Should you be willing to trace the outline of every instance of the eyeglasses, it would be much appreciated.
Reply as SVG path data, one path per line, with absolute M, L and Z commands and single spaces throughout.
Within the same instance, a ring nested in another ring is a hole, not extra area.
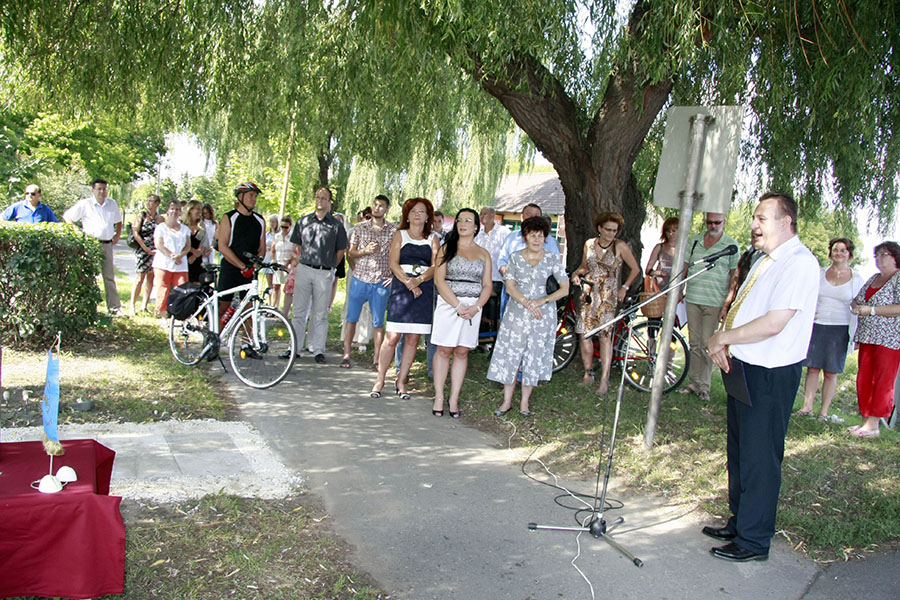
M 723 221 L 725 220 L 706 220 L 706 225 L 719 225 L 725 222 Z
M 874 254 L 875 258 L 882 257 L 891 256 L 893 255 L 889 252 L 885 251 L 881 251 Z

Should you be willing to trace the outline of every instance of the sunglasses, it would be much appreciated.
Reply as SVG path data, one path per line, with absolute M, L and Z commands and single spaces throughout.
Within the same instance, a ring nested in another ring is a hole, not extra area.
M 706 220 L 706 224 L 709 225 L 718 225 L 723 223 L 725 221 L 721 220 Z
M 41 192 L 37 191 L 39 192 L 25 192 L 25 195 L 28 196 L 40 196 L 41 194 Z

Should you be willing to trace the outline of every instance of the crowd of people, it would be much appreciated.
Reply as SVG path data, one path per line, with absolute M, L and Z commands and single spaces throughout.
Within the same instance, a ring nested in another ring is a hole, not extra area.
M 425 197 L 405 200 L 398 225 L 386 221 L 390 198 L 378 194 L 352 226 L 332 211 L 333 193 L 325 186 L 314 191 L 315 210 L 293 221 L 290 216 L 264 218 L 255 211 L 260 188 L 248 181 L 235 187 L 234 207 L 217 222 L 211 205 L 171 199 L 160 213 L 161 198 L 151 194 L 133 222 L 129 239 L 137 261 L 131 311 L 146 311 L 154 284 L 157 315 L 164 316 L 168 291 L 186 281 L 198 281 L 202 263 L 221 258 L 217 289 L 223 291 L 252 281 L 254 270 L 246 259 L 248 253 L 284 264 L 290 272 L 271 274 L 266 282 L 297 330 L 298 352 L 309 348 L 318 364 L 324 363 L 329 315 L 339 277 L 347 276 L 341 368 L 352 369 L 352 347 L 373 338 L 375 382 L 368 396 L 381 398 L 392 361 L 395 366 L 394 394 L 410 399 L 408 378 L 420 339 L 424 338 L 435 391 L 432 415 L 459 418 L 461 393 L 471 352 L 485 327 L 496 337 L 486 378 L 503 385 L 503 398 L 494 415 L 502 416 L 512 410 L 516 383 L 521 385 L 519 414 L 530 418 L 532 388 L 552 377 L 557 301 L 570 294 L 569 277 L 547 219 L 536 204 L 525 205 L 517 232 L 497 222 L 495 209 L 461 209 L 446 232 L 443 217 Z M 705 230 L 689 238 L 683 264 L 675 265 L 678 218 L 667 219 L 643 273 L 660 288 L 686 280 L 676 293 L 685 305 L 691 350 L 690 382 L 681 392 L 708 400 L 713 367 L 720 368 L 727 395 L 727 442 L 730 518 L 723 527 L 704 526 L 703 533 L 727 544 L 710 550 L 715 557 L 738 562 L 766 559 L 774 527 L 786 431 L 805 366 L 804 403 L 796 414 L 812 416 L 820 375 L 823 381 L 818 419 L 826 420 L 848 352 L 858 346 L 857 400 L 862 424 L 847 428 L 850 436 L 874 438 L 894 408 L 894 385 L 900 365 L 900 245 L 889 240 L 874 247 L 876 271 L 866 282 L 850 267 L 856 248 L 850 239 L 840 236 L 829 241 L 829 265 L 823 268 L 797 235 L 797 203 L 786 193 L 768 193 L 760 198 L 750 227 L 751 246 L 738 258 L 737 242 L 725 234 L 726 214 L 705 213 Z M 601 394 L 608 392 L 612 342 L 602 325 L 613 318 L 641 271 L 627 242 L 617 238 L 626 223 L 620 214 L 603 212 L 593 222 L 596 235 L 585 242 L 581 262 L 570 280 L 582 292 L 577 326 L 586 385 L 594 382 L 594 335 L 598 335 Z M 121 310 L 113 269 L 113 248 L 122 234 L 122 214 L 102 178 L 92 182 L 90 195 L 64 212 L 63 220 L 97 239 L 103 250 L 102 277 L 109 313 Z M 24 199 L 3 211 L 2 219 L 27 223 L 56 222 L 54 212 L 40 201 L 41 187 L 29 184 Z M 712 267 L 700 266 L 704 257 L 722 254 Z M 221 297 L 221 312 L 232 298 Z

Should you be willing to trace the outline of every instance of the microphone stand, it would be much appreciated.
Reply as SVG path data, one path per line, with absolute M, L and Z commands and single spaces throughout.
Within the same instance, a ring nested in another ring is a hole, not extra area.
M 601 494 L 597 496 L 596 489 L 600 487 L 602 460 L 598 461 L 597 472 L 597 479 L 591 516 L 584 526 L 572 527 L 541 525 L 533 522 L 528 524 L 528 530 L 542 530 L 587 532 L 597 538 L 601 538 L 626 557 L 637 567 L 643 567 L 643 561 L 636 557 L 615 540 L 610 534 L 617 527 L 625 521 L 621 516 L 609 523 L 604 517 L 608 487 L 613 461 L 616 438 L 625 386 L 625 381 L 630 349 L 632 328 L 628 327 L 622 371 L 616 397 L 616 404 L 605 469 Z M 607 322 L 584 334 L 585 340 L 636 313 L 641 307 L 682 286 L 688 281 L 715 267 L 715 262 L 719 257 L 712 259 L 700 259 L 691 265 L 707 262 L 706 266 L 688 277 L 681 279 L 681 272 L 669 286 L 642 302 L 631 306 Z

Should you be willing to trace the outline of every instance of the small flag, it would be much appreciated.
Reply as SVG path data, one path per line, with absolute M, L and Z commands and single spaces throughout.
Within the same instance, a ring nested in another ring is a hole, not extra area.
M 59 358 L 54 358 L 52 349 L 48 351 L 48 361 L 45 388 L 43 398 L 41 404 L 43 425 L 46 436 L 51 440 L 58 442 L 58 430 L 57 432 L 60 389 Z

